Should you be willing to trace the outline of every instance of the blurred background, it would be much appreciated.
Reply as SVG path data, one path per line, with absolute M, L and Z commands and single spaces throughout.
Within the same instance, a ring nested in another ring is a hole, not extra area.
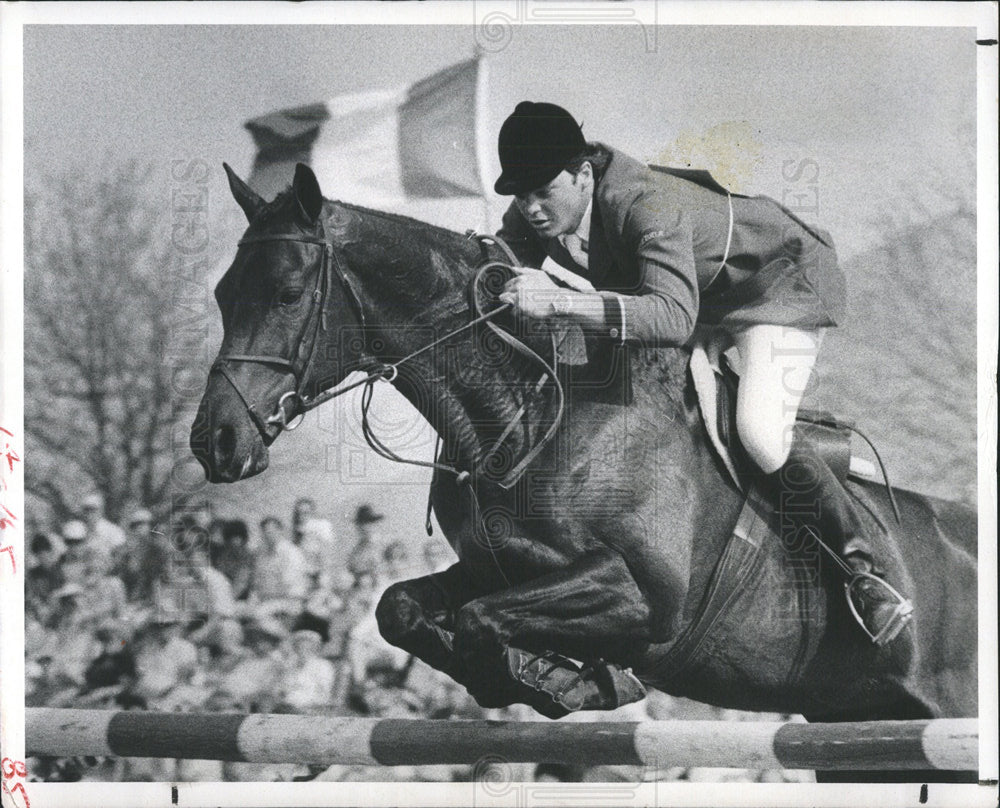
M 454 685 L 380 643 L 370 610 L 385 583 L 447 565 L 454 556 L 438 533 L 428 540 L 423 525 L 429 475 L 372 455 L 361 437 L 356 396 L 327 403 L 274 445 L 267 474 L 232 486 L 208 486 L 187 447 L 187 433 L 222 332 L 211 291 L 232 257 L 246 221 L 231 198 L 221 166 L 224 160 L 268 197 L 281 189 L 295 160 L 313 161 L 326 196 L 394 209 L 458 230 L 495 230 L 507 202 L 493 194 L 495 132 L 519 100 L 558 102 L 582 121 L 585 134 L 648 162 L 708 169 L 732 191 L 770 195 L 832 233 L 849 285 L 849 319 L 827 336 L 809 402 L 855 420 L 879 447 L 894 485 L 974 504 L 976 499 L 976 392 L 975 30 L 955 28 L 665 27 L 651 40 L 640 26 L 513 28 L 510 37 L 483 50 L 473 26 L 26 26 L 24 44 L 26 494 L 27 498 L 29 704 L 57 704 L 449 716 L 482 714 Z M 376 433 L 402 455 L 430 459 L 434 435 L 406 402 L 381 385 L 372 414 Z M 188 762 L 169 769 L 53 761 L 48 778 L 219 779 L 220 772 Z M 707 710 L 657 695 L 643 708 L 663 717 Z M 427 169 L 418 176 L 388 176 L 388 154 Z M 307 779 L 319 773 L 274 768 L 265 779 Z M 452 779 L 469 772 L 402 772 L 401 777 Z M 711 776 L 750 779 L 792 776 L 759 772 Z M 186 547 L 187 564 L 169 563 L 171 548 Z M 582 772 L 540 772 L 536 776 L 581 778 Z M 366 778 L 366 773 L 338 771 L 330 779 Z

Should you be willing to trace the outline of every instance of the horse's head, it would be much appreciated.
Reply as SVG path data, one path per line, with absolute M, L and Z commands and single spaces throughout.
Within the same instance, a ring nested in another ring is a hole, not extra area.
M 324 231 L 324 200 L 314 173 L 301 163 L 296 169 L 292 187 L 268 204 L 225 165 L 233 195 L 247 216 L 250 225 L 239 243 L 236 257 L 214 292 L 223 318 L 224 336 L 191 432 L 190 446 L 212 482 L 231 482 L 258 474 L 268 466 L 268 446 L 295 416 L 304 411 L 308 398 L 340 381 L 350 369 L 345 363 L 359 359 L 346 350 L 328 350 L 341 328 L 360 328 L 360 304 Z

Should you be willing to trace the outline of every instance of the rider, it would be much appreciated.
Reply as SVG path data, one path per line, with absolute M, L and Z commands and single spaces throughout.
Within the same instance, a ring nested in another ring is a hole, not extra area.
M 689 344 L 697 323 L 711 327 L 737 347 L 742 365 L 737 397 L 737 426 L 744 448 L 765 474 L 772 490 L 781 490 L 783 471 L 801 481 L 804 471 L 815 477 L 814 525 L 821 537 L 855 572 L 848 593 L 869 635 L 880 645 L 894 638 L 908 621 L 912 607 L 873 575 L 881 576 L 848 493 L 809 442 L 792 439 L 796 414 L 816 357 L 824 329 L 835 326 L 845 313 L 845 281 L 829 235 L 802 222 L 772 199 L 731 194 L 705 172 L 649 167 L 604 144 L 586 141 L 579 125 L 567 111 L 553 104 L 521 102 L 504 122 L 497 141 L 502 172 L 495 184 L 497 194 L 514 196 L 498 233 L 522 263 L 500 297 L 526 317 L 574 322 L 607 342 L 673 346 Z M 565 268 L 587 280 L 557 285 L 541 265 L 559 264 L 553 273 L 565 282 Z

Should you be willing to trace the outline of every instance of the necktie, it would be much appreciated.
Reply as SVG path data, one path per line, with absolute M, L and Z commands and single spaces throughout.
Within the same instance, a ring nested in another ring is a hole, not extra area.
M 588 259 L 588 244 L 575 233 L 571 233 L 563 236 L 563 243 L 573 260 L 579 265 L 584 268 L 589 268 Z

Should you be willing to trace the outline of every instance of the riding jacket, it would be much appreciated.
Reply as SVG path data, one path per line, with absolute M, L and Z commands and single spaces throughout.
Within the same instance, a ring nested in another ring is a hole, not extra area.
M 506 212 L 498 236 L 508 243 L 523 266 L 540 268 L 547 255 L 562 266 L 588 279 L 604 298 L 604 334 L 608 339 L 657 345 L 678 345 L 687 342 L 697 321 L 737 331 L 755 324 L 769 323 L 811 330 L 836 325 L 843 317 L 846 298 L 845 281 L 829 234 L 803 222 L 779 203 L 767 197 L 730 194 L 706 172 L 645 165 L 610 147 L 611 159 L 594 186 L 586 268 L 575 262 L 560 239 L 539 237 L 513 203 Z

